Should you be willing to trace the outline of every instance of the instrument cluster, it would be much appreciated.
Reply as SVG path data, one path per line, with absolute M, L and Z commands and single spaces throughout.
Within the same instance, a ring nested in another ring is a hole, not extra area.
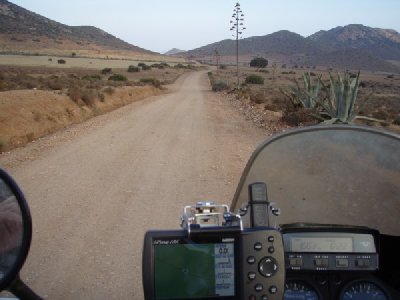
M 392 296 L 387 289 L 387 285 L 376 275 L 380 269 L 379 248 L 379 231 L 365 228 L 342 227 L 320 228 L 299 226 L 282 229 L 285 254 L 286 279 L 284 296 L 284 300 L 323 300 L 328 299 L 351 300 L 391 300 Z

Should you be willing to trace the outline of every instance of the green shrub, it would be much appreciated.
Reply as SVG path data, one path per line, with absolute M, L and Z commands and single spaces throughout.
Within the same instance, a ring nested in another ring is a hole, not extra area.
M 229 89 L 229 87 L 228 83 L 222 80 L 218 80 L 217 82 L 213 83 L 212 84 L 212 90 L 216 92 L 217 92 Z
M 151 66 L 145 65 L 144 65 L 140 68 L 142 68 L 142 70 L 146 71 L 147 70 L 151 70 L 152 69 Z
M 109 74 L 113 71 L 112 70 L 111 68 L 106 68 L 102 69 L 101 73 L 104 74 Z
M 115 74 L 111 75 L 108 79 L 108 80 L 115 81 L 127 81 L 127 79 L 124 75 L 118 74 Z
M 57 64 L 64 64 L 67 62 L 63 59 L 59 59 L 57 62 L 59 63 Z
M 136 66 L 130 65 L 128 68 L 128 72 L 140 72 L 140 68 Z
M 247 76 L 245 80 L 246 83 L 249 84 L 264 84 L 264 78 L 258 75 L 256 75 L 252 74 L 252 75 Z
M 173 67 L 179 69 L 184 69 L 188 68 L 188 67 L 180 63 L 178 64 L 177 64 Z
M 142 63 L 138 63 L 138 67 L 148 66 L 146 64 L 141 62 Z

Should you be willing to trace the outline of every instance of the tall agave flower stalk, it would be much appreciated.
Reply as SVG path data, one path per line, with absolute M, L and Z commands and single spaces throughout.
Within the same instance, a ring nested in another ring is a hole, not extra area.
M 356 116 L 355 103 L 357 98 L 359 85 L 360 81 L 359 80 L 360 72 L 358 72 L 357 76 L 352 80 L 347 72 L 343 77 L 338 73 L 336 78 L 330 74 L 330 85 L 329 89 L 323 86 L 327 93 L 327 98 L 321 102 L 323 109 L 327 112 L 331 119 L 323 122 L 327 124 L 339 123 L 343 123 L 347 124 L 352 122 Z

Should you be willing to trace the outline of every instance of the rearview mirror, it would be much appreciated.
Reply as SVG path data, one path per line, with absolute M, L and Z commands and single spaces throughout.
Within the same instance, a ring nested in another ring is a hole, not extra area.
M 16 280 L 29 252 L 32 234 L 32 226 L 31 217 L 28 205 L 23 194 L 15 182 L 4 170 L 0 169 L 0 291 L 9 288 L 15 279 Z

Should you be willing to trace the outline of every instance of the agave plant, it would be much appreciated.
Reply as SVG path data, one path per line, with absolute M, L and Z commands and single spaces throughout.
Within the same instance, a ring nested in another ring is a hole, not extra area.
M 326 124 L 343 123 L 347 124 L 352 122 L 356 116 L 355 103 L 357 99 L 359 85 L 360 81 L 359 80 L 360 72 L 358 72 L 357 76 L 352 80 L 347 72 L 343 77 L 338 73 L 336 78 L 330 73 L 330 87 L 328 88 L 324 86 L 322 81 L 323 88 L 326 92 L 327 96 L 321 103 L 323 109 L 327 112 L 331 119 L 324 122 Z
M 318 105 L 320 101 L 319 99 L 319 95 L 321 88 L 321 80 L 320 82 L 321 75 L 314 83 L 311 77 L 310 73 L 303 73 L 303 86 L 300 86 L 299 82 L 294 78 L 295 87 L 291 87 L 291 91 L 290 92 L 283 90 L 280 91 L 285 94 L 292 102 L 296 107 L 300 106 L 306 109 L 315 109 Z

